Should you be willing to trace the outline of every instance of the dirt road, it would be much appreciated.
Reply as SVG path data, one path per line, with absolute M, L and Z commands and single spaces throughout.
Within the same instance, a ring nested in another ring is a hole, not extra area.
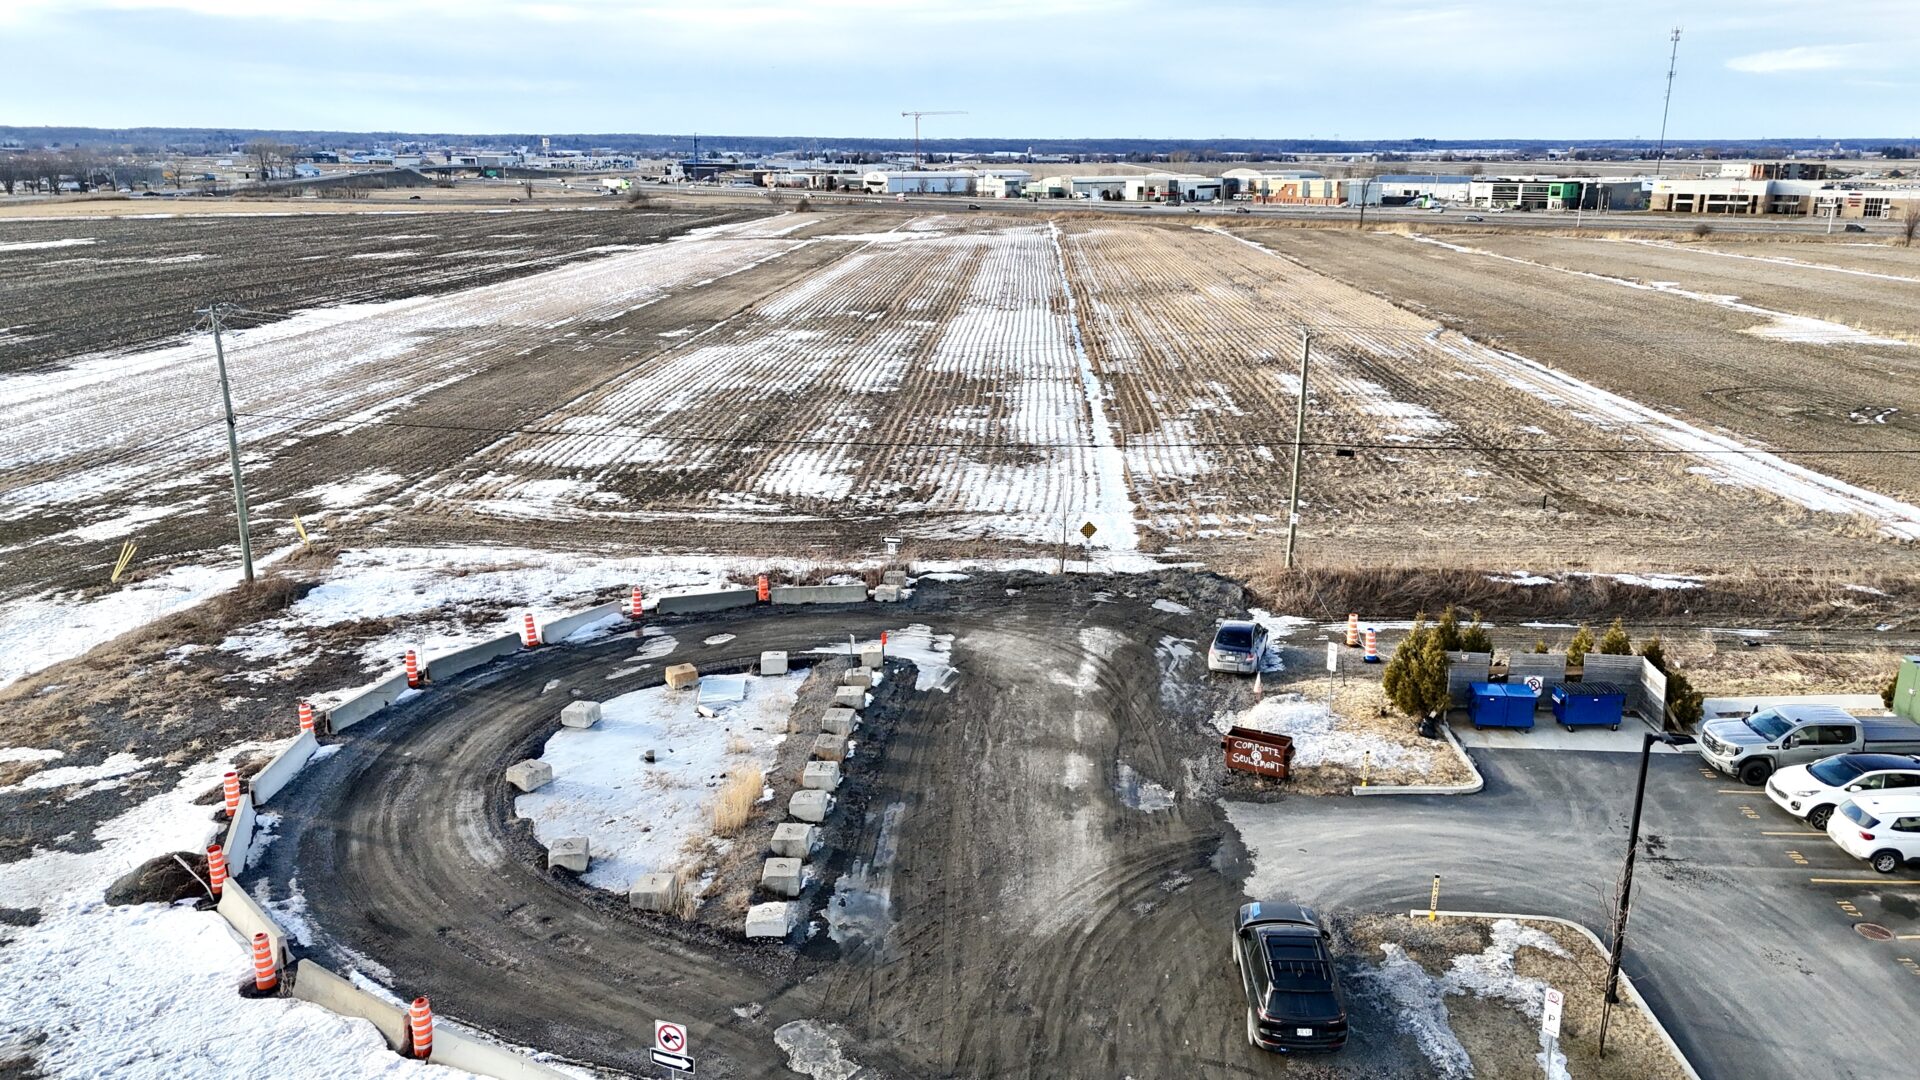
M 1215 800 L 1217 739 L 1204 722 L 1222 694 L 1246 692 L 1238 683 L 1203 683 L 1185 660 L 1153 643 L 1197 635 L 1205 617 L 1152 609 L 1156 596 L 1216 607 L 1236 590 L 1204 578 L 1141 578 L 1093 595 L 1102 583 L 995 577 L 959 585 L 939 607 L 930 588 L 904 609 L 754 614 L 674 625 L 682 642 L 724 631 L 734 640 L 672 655 L 711 666 L 752 657 L 765 647 L 799 651 L 923 619 L 955 637 L 953 691 L 899 692 L 899 725 L 876 776 L 861 841 L 825 866 L 866 909 L 860 921 L 817 936 L 799 953 L 672 932 L 627 910 L 624 899 L 551 881 L 515 837 L 498 772 L 546 737 L 570 688 L 605 695 L 605 675 L 632 647 L 624 638 L 522 656 L 358 731 L 284 796 L 282 840 L 268 849 L 264 890 L 283 898 L 295 880 L 319 935 L 315 951 L 332 965 L 386 968 L 400 993 L 428 992 L 446 1012 L 516 1040 L 615 1068 L 640 1069 L 653 1018 L 687 1020 L 703 1076 L 788 1077 L 771 1032 L 797 1019 L 843 1026 L 847 1055 L 882 1076 L 1079 1076 L 1263 1074 L 1277 1064 L 1246 1049 L 1224 930 L 1245 873 Z M 1339 1075 L 1402 1076 L 1392 1063 L 1419 1059 L 1364 1002 Z M 1189 693 L 1165 694 L 1166 665 Z M 1018 606 L 990 602 L 1020 588 Z M 1318 1075 L 1313 1063 L 1288 1075 Z

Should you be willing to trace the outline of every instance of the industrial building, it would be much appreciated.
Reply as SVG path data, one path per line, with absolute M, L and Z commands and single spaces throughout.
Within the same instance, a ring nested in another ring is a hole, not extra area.
M 869 171 L 864 176 L 862 185 L 871 194 L 973 194 L 980 176 L 973 171 Z
M 1380 203 L 1387 206 L 1430 205 L 1441 203 L 1465 204 L 1469 199 L 1473 177 L 1462 175 L 1432 174 L 1387 174 L 1363 181 L 1361 186 L 1370 191 L 1379 191 Z

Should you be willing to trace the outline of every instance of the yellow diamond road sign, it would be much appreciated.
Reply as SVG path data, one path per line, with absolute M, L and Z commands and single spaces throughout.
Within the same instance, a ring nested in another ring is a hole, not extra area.
M 1098 530 L 1096 526 L 1090 522 L 1086 522 L 1079 530 L 1084 537 L 1090 540 Z

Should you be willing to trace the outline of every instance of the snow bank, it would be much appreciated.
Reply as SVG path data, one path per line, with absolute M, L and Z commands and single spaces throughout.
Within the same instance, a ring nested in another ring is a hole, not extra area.
M 686 857 L 688 847 L 711 835 L 711 802 L 729 770 L 748 765 L 770 770 L 806 673 L 803 669 L 783 676 L 741 676 L 746 690 L 742 701 L 698 701 L 696 695 L 659 686 L 625 694 L 602 703 L 602 720 L 594 729 L 561 729 L 547 741 L 540 759 L 554 768 L 553 783 L 515 799 L 515 814 L 533 821 L 536 835 L 544 845 L 561 836 L 588 836 L 593 863 L 583 880 L 599 888 L 624 892 L 643 874 L 673 871 Z M 657 761 L 648 765 L 642 757 L 651 748 Z
M 183 772 L 175 786 L 95 828 L 96 851 L 37 851 L 26 859 L 0 865 L 0 906 L 41 911 L 33 927 L 0 927 L 0 985 L 33 991 L 9 995 L 0 1015 L 0 1044 L 31 1046 L 39 1074 L 51 1078 L 265 1076 L 298 1080 L 334 1080 L 339 1076 L 456 1079 L 470 1075 L 415 1063 L 391 1053 L 373 1025 L 290 999 L 242 1000 L 236 992 L 251 964 L 241 944 L 219 915 L 155 904 L 115 907 L 103 903 L 104 890 L 114 879 L 158 854 L 203 848 L 219 830 L 208 807 L 193 803 L 238 758 L 264 744 L 238 745 Z
M 886 652 L 888 658 L 902 659 L 914 664 L 917 670 L 915 688 L 922 693 L 931 690 L 950 692 L 960 672 L 952 663 L 953 634 L 937 634 L 926 624 L 914 624 L 903 628 L 889 631 Z M 843 655 L 857 655 L 862 648 L 880 644 L 877 637 L 865 641 L 830 644 L 811 650 L 818 654 Z
M 1404 746 L 1377 735 L 1342 728 L 1342 719 L 1330 713 L 1326 701 L 1308 701 L 1296 693 L 1268 697 L 1247 710 L 1222 712 L 1215 717 L 1215 727 L 1223 734 L 1234 725 L 1291 736 L 1295 750 L 1294 767 L 1306 767 L 1331 764 L 1360 769 L 1370 753 L 1373 766 L 1385 768 L 1404 767 L 1424 775 L 1433 766 L 1433 754 L 1426 750 Z

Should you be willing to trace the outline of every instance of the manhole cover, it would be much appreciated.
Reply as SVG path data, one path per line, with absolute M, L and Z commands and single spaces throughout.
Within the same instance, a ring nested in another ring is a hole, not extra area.
M 1862 922 L 1854 924 L 1854 929 L 1862 936 L 1870 940 L 1879 941 L 1891 940 L 1895 936 L 1892 931 L 1885 927 L 1877 924 Z

